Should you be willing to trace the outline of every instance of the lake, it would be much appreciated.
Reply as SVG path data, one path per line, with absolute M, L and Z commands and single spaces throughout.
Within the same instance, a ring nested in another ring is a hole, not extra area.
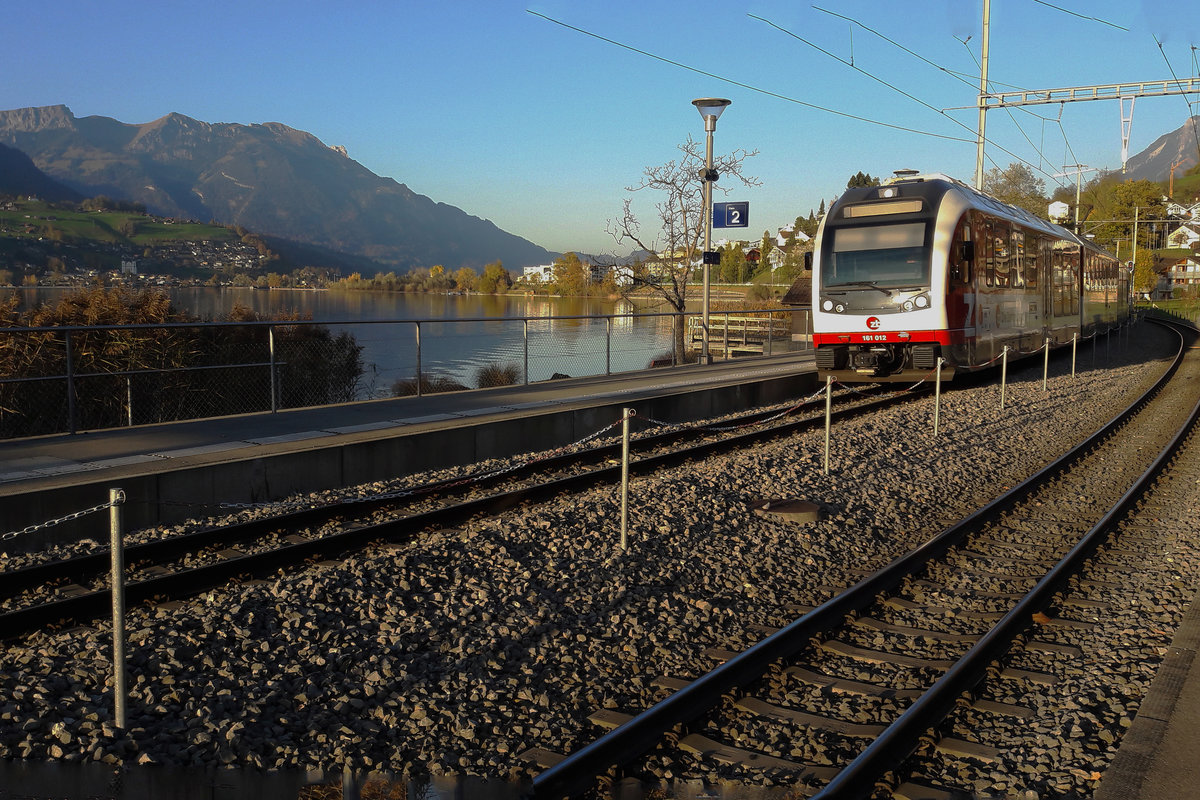
M 654 308 L 635 317 L 630 302 L 582 298 L 555 298 L 515 295 L 452 295 L 345 291 L 268 290 L 197 287 L 165 289 L 177 307 L 203 319 L 218 319 L 238 304 L 264 314 L 295 310 L 338 331 L 348 331 L 363 347 L 364 374 L 362 397 L 390 397 L 393 383 L 416 376 L 419 358 L 421 375 L 448 377 L 473 388 L 478 372 L 482 367 L 512 365 L 523 371 L 528 351 L 528 380 L 546 380 L 557 374 L 577 376 L 643 369 L 655 358 L 671 352 L 671 317 L 652 315 Z M 25 307 L 47 302 L 69 290 L 42 287 L 19 290 Z M 568 317 L 613 315 L 611 319 L 562 319 Z

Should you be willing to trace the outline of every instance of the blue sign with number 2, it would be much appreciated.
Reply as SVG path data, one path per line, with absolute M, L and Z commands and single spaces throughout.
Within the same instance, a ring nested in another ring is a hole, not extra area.
M 721 228 L 734 227 L 748 227 L 749 222 L 748 217 L 748 202 L 730 202 L 726 203 L 714 203 L 713 208 L 713 227 Z

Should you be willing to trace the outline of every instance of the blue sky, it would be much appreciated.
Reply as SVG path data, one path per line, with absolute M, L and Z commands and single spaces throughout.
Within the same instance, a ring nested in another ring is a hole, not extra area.
M 99 115 L 139 124 L 175 111 L 208 122 L 280 122 L 347 149 L 350 157 L 377 173 L 556 251 L 612 252 L 616 244 L 604 231 L 645 167 L 670 161 L 687 135 L 703 140 L 703 122 L 690 100 L 717 95 L 734 101 L 717 124 L 716 150 L 757 149 L 746 170 L 763 184 L 716 198 L 750 203 L 749 239 L 778 228 L 840 193 L 848 177 L 861 170 L 880 177 L 905 167 L 974 179 L 976 112 L 939 110 L 975 104 L 983 0 L 767 0 L 664 2 L 653 0 L 481 0 L 310 2 L 306 0 L 207 0 L 203 3 L 58 0 L 52 4 L 10 3 L 0 34 L 0 109 L 65 103 L 78 116 Z M 992 0 L 990 78 L 1006 87 L 1040 89 L 1194 76 L 1200 18 L 1168 0 Z M 989 168 L 1022 158 L 1034 164 L 1050 188 L 1065 163 L 1120 168 L 1121 110 L 1114 100 L 988 112 Z M 1131 156 L 1184 123 L 1198 96 L 1138 99 L 1134 111 L 1129 148 Z M 833 110 L 923 132 L 908 132 L 839 116 Z M 639 198 L 638 209 L 648 221 L 653 208 Z

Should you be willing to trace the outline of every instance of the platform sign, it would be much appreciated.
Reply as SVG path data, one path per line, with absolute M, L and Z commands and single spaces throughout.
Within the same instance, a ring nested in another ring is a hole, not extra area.
M 713 204 L 713 227 L 719 228 L 740 227 L 749 227 L 748 202 L 723 202 Z

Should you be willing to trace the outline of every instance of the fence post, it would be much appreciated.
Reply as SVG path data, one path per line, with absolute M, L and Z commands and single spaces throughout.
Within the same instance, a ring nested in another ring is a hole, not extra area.
M 612 317 L 608 315 L 605 319 L 606 323 L 606 367 L 605 374 L 606 376 L 611 375 L 611 344 L 612 322 Z
M 529 385 L 529 322 L 528 318 L 523 318 L 523 359 L 524 385 Z
M 416 394 L 418 397 L 422 396 L 422 353 L 421 332 L 420 321 L 414 322 L 415 328 L 416 370 Z
M 725 312 L 724 317 L 723 344 L 723 360 L 729 360 L 730 356 L 729 347 L 729 334 L 730 316 L 729 312 Z
M 939 356 L 936 363 L 935 400 L 935 407 L 933 433 L 935 439 L 938 435 L 939 425 L 942 367 L 944 362 L 943 358 Z
M 1050 338 L 1046 337 L 1044 340 L 1044 346 L 1045 350 L 1044 357 L 1043 384 L 1043 389 L 1045 392 L 1048 388 L 1048 364 L 1050 352 Z
M 125 498 L 123 490 L 110 488 L 110 523 L 111 587 L 113 630 L 114 720 L 117 728 L 126 730 L 126 663 L 124 617 L 123 534 L 123 524 L 121 506 Z
M 76 408 L 76 396 L 74 382 L 74 369 L 70 330 L 64 333 L 65 342 L 67 393 L 68 416 L 69 432 L 74 435 L 77 431 Z
M 1004 345 L 1002 353 L 1002 377 L 1000 399 L 1000 409 L 1003 410 L 1005 406 L 1005 397 L 1007 370 L 1007 354 L 1009 350 L 1009 345 Z
M 270 374 L 270 394 L 271 392 L 270 404 L 271 412 L 275 414 L 278 410 L 278 400 L 277 369 L 275 347 L 274 326 L 268 325 L 269 364 Z
M 1079 333 L 1074 331 L 1072 338 L 1072 357 L 1071 376 L 1074 380 L 1076 374 L 1077 345 Z
M 680 325 L 681 317 L 681 312 L 675 312 L 671 317 L 671 339 L 670 348 L 672 364 L 673 367 L 678 366 L 678 357 L 682 354 L 676 352 L 677 344 L 679 340 L 678 326 Z
M 127 422 L 128 426 L 133 427 L 132 393 L 132 376 L 126 375 L 126 382 Z
M 825 402 L 825 425 L 824 448 L 824 474 L 829 475 L 830 449 L 831 407 L 832 376 L 827 376 L 826 383 Z
M 627 548 L 628 496 L 628 489 L 630 429 L 630 420 L 636 413 L 635 409 L 629 408 L 623 408 L 622 437 L 621 482 L 621 512 L 620 535 L 620 549 L 624 552 Z

